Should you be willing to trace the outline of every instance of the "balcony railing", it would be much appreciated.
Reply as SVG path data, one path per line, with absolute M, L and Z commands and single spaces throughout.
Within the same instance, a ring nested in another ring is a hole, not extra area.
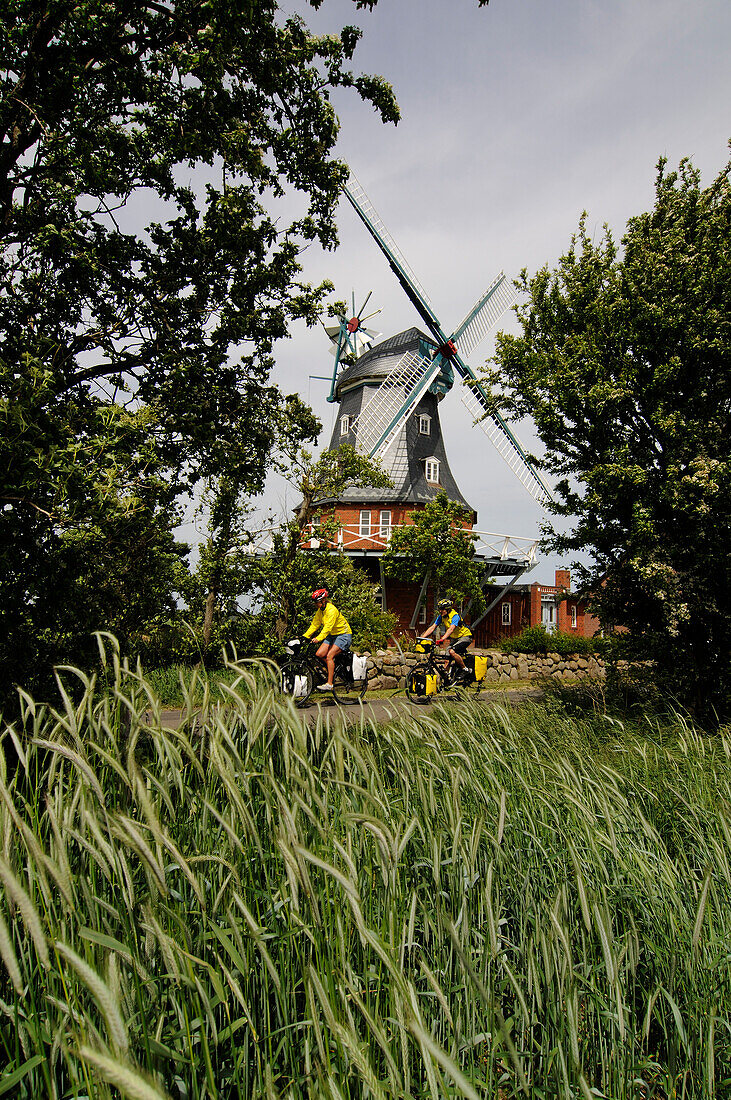
M 522 538 L 501 534 L 465 529 L 465 534 L 472 536 L 476 555 L 504 560 L 516 560 L 531 565 L 535 563 L 537 551 L 537 540 Z M 357 524 L 353 526 L 343 526 L 339 528 L 335 545 L 338 549 L 368 551 L 385 551 L 388 547 L 393 531 L 404 525 L 374 526 L 367 532 Z M 312 525 L 310 538 L 303 540 L 302 546 L 306 548 L 318 548 L 321 544 L 317 536 L 317 528 Z
M 509 561 L 516 561 L 528 568 L 534 565 L 537 559 L 537 540 L 475 530 L 467 528 L 464 533 L 473 536 L 475 553 L 478 557 Z M 403 525 L 375 526 L 367 533 L 357 524 L 353 526 L 341 526 L 334 541 L 328 543 L 338 550 L 381 553 L 387 549 L 394 530 Z M 253 555 L 269 552 L 272 547 L 272 529 L 265 529 L 258 532 L 246 549 Z M 317 536 L 319 528 L 311 524 L 301 543 L 302 548 L 318 549 L 323 543 Z

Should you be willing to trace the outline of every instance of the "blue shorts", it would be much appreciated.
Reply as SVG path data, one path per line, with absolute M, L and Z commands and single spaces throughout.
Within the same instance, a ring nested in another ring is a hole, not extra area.
M 335 636 L 331 634 L 327 636 L 322 640 L 330 645 L 335 645 L 339 648 L 344 651 L 350 648 L 352 641 L 352 634 L 343 634 Z

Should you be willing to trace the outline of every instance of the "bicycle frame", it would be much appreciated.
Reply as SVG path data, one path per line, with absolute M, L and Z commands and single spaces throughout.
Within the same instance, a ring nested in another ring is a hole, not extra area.
M 327 680 L 327 662 L 309 650 L 301 639 L 293 639 L 284 646 L 289 658 L 280 665 L 281 687 L 284 692 L 295 696 L 297 706 L 304 706 L 315 688 Z M 335 676 L 332 695 L 335 702 L 349 702 L 362 697 L 367 688 L 367 680 L 357 681 L 353 679 L 352 652 L 344 651 L 335 657 Z

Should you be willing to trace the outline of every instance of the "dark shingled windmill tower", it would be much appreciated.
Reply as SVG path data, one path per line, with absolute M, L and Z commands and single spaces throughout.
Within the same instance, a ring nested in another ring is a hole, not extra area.
M 329 400 L 340 405 L 329 449 L 348 443 L 364 454 L 378 458 L 393 480 L 393 489 L 349 489 L 336 501 L 321 502 L 332 506 L 340 524 L 340 546 L 380 580 L 384 604 L 398 614 L 402 627 L 413 627 L 424 621 L 435 596 L 427 588 L 428 576 L 421 587 L 386 583 L 380 563 L 394 525 L 410 522 L 408 516 L 441 493 L 466 507 L 468 528 L 476 524 L 476 514 L 457 486 L 448 463 L 439 420 L 439 402 L 453 386 L 456 372 L 463 382 L 462 399 L 473 420 L 482 429 L 528 491 L 541 502 L 551 495 L 507 423 L 490 409 L 487 394 L 462 356 L 472 352 L 513 299 L 513 291 L 501 272 L 451 336 L 447 336 L 422 289 L 358 183 L 352 178 L 344 193 L 378 245 L 430 334 L 413 327 L 371 347 L 371 334 L 357 314 L 329 331 L 334 341 L 335 367 Z M 533 560 L 500 556 L 477 556 L 484 565 L 484 578 L 500 575 L 513 578 L 513 583 L 535 564 Z
M 422 506 L 442 491 L 452 500 L 474 512 L 459 490 L 449 467 L 442 437 L 438 405 L 444 393 L 429 389 L 419 400 L 413 411 L 400 426 L 390 446 L 381 457 L 382 464 L 394 482 L 394 489 L 351 489 L 346 492 L 341 502 L 368 503 L 391 505 L 397 508 Z M 360 415 L 387 378 L 391 377 L 405 353 L 431 354 L 435 349 L 433 342 L 415 327 L 371 347 L 357 361 L 342 372 L 336 382 L 335 394 L 340 406 L 340 416 L 336 422 L 330 444 L 331 450 L 346 442 L 358 447 L 357 426 Z

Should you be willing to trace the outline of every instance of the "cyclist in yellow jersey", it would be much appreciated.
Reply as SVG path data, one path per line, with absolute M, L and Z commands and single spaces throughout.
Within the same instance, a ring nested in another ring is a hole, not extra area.
M 352 633 L 350 625 L 334 604 L 330 603 L 328 591 L 324 588 L 313 591 L 311 599 L 316 603 L 316 610 L 311 624 L 304 636 L 320 643 L 316 656 L 325 660 L 327 668 L 327 682 L 317 687 L 319 691 L 332 693 L 336 658 L 340 652 L 349 649 L 352 641 Z
M 460 667 L 463 673 L 467 671 L 463 657 L 464 653 L 473 640 L 472 634 L 448 599 L 442 599 L 438 605 L 439 613 L 430 627 L 421 636 L 426 637 L 432 634 L 440 624 L 445 631 L 437 644 L 446 646 L 451 638 L 453 643 L 447 651 Z

